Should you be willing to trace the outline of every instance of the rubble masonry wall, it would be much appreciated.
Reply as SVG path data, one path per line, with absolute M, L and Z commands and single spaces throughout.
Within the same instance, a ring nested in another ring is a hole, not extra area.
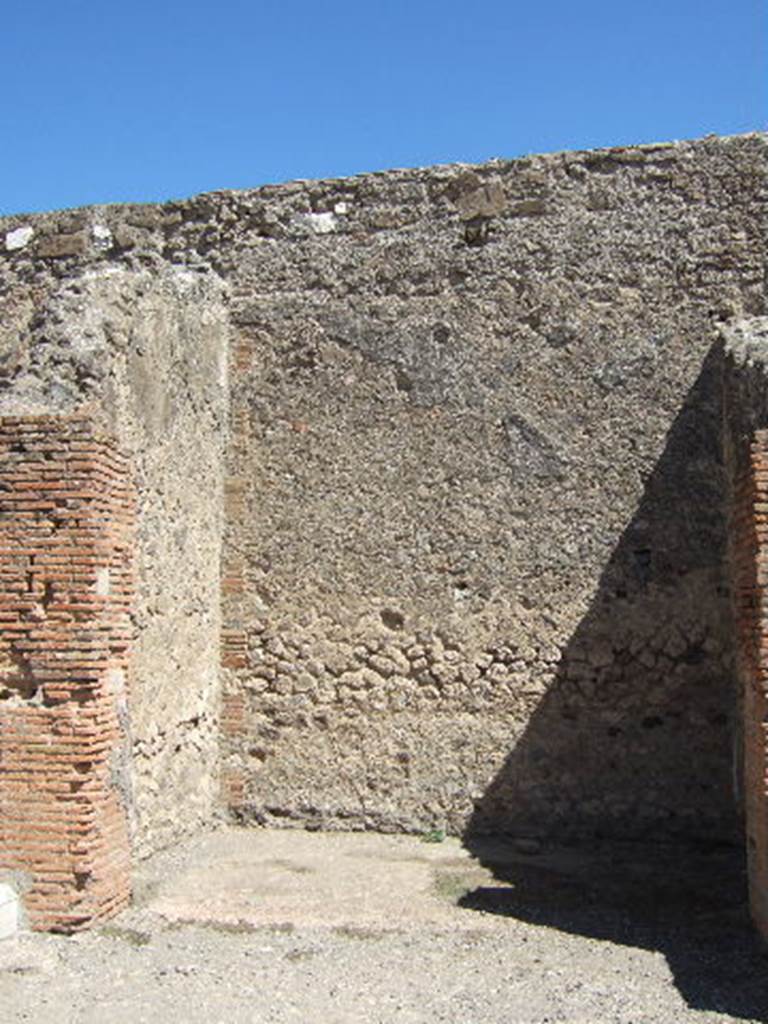
M 94 404 L 135 463 L 138 489 L 139 572 L 134 733 L 137 845 L 145 852 L 205 820 L 215 803 L 219 636 L 224 697 L 222 768 L 228 805 L 242 820 L 319 827 L 508 831 L 520 834 L 737 837 L 740 827 L 732 786 L 735 656 L 726 556 L 727 475 L 723 459 L 723 358 L 717 325 L 765 313 L 765 138 L 751 136 L 382 173 L 213 194 L 159 206 L 104 207 L 4 220 L 5 253 L 0 253 L 0 408 L 13 412 Z

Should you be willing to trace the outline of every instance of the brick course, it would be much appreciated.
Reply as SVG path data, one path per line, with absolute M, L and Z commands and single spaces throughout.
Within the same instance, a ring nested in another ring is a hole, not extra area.
M 22 873 L 30 883 L 23 902 L 33 928 L 73 931 L 123 908 L 130 896 L 128 744 L 127 719 L 128 660 L 132 641 L 134 499 L 127 464 L 110 440 L 99 436 L 89 420 L 77 417 L 3 417 L 0 426 L 0 870 Z

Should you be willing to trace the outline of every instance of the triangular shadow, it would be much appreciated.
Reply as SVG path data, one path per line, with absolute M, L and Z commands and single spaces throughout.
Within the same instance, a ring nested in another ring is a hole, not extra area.
M 734 786 L 734 737 L 739 727 L 726 566 L 726 473 L 723 464 L 723 349 L 714 346 L 677 415 L 638 506 L 607 563 L 590 606 L 563 653 L 554 680 L 502 767 L 476 805 L 465 835 L 465 845 L 501 883 L 466 895 L 462 905 L 609 941 L 660 950 L 666 955 L 680 993 L 690 1006 L 760 1020 L 768 1010 L 768 970 L 747 918 L 742 823 Z

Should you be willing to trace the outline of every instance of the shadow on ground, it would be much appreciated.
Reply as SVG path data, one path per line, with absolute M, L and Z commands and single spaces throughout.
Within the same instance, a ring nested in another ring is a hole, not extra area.
M 605 841 L 586 846 L 571 846 L 527 856 L 517 853 L 511 843 L 479 838 L 472 841 L 472 852 L 493 875 L 498 885 L 483 885 L 467 892 L 457 902 L 461 908 L 498 915 L 612 943 L 659 951 L 666 957 L 677 989 L 690 1007 L 748 1020 L 768 1020 L 768 958 L 749 921 L 746 900 L 745 864 L 741 851 L 735 847 L 673 844 L 656 846 Z
M 591 605 L 569 642 L 552 683 L 505 762 L 474 809 L 464 844 L 500 880 L 499 888 L 480 887 L 463 898 L 462 905 L 605 940 L 663 951 L 681 993 L 691 1007 L 768 1020 L 768 962 L 761 960 L 745 913 L 746 885 L 740 845 L 743 831 L 733 788 L 734 739 L 740 728 L 726 564 L 726 468 L 723 461 L 722 351 L 715 346 L 670 427 L 662 453 L 645 484 L 642 498 L 602 573 Z M 488 853 L 487 835 L 517 836 L 544 843 L 544 850 L 567 840 L 587 843 L 579 857 L 523 862 Z

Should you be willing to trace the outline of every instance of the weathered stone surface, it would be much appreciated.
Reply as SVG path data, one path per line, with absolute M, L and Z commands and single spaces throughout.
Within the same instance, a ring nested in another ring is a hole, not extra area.
M 213 653 L 220 595 L 213 571 L 224 523 L 221 595 L 224 789 L 242 819 L 332 827 L 507 830 L 534 840 L 547 832 L 733 836 L 739 824 L 732 794 L 733 644 L 726 576 L 720 323 L 764 314 L 766 139 L 755 136 L 404 171 L 203 196 L 162 207 L 103 208 L 78 212 L 84 245 L 64 260 L 33 259 L 38 243 L 64 232 L 62 213 L 29 218 L 36 244 L 0 255 L 4 409 L 98 407 L 139 459 L 145 528 L 142 551 L 144 658 L 134 686 L 139 841 L 157 845 L 206 816 L 215 754 Z M 116 245 L 96 244 L 95 223 L 107 227 Z M 231 323 L 230 371 L 218 358 Z M 216 274 L 228 281 L 229 298 L 214 297 Z M 226 382 L 232 391 L 231 417 L 224 423 Z
M 75 233 L 61 234 L 41 238 L 37 244 L 36 251 L 38 256 L 52 258 L 58 258 L 83 254 L 87 250 L 88 241 L 86 235 L 80 231 Z
M 240 813 L 260 821 L 423 829 L 436 825 L 542 834 L 735 834 L 730 762 L 734 706 L 730 614 L 723 571 L 725 533 L 718 339 L 711 311 L 761 309 L 764 224 L 755 201 L 765 177 L 765 142 L 754 139 L 540 159 L 474 170 L 445 168 L 399 174 L 352 182 L 351 221 L 371 199 L 389 211 L 407 182 L 409 227 L 400 206 L 382 234 L 348 235 L 289 254 L 277 245 L 241 249 L 232 316 L 242 318 L 241 345 L 250 351 L 247 375 L 234 379 L 234 407 L 249 435 L 236 459 L 238 476 L 252 480 L 241 518 L 229 520 L 229 543 L 245 553 L 247 584 L 225 613 L 244 630 L 245 653 L 239 667 L 225 669 L 225 686 L 245 694 L 237 728 L 230 734 L 228 764 L 244 778 Z M 490 173 L 509 199 L 505 208 L 474 206 Z M 336 184 L 314 185 L 313 203 L 331 205 Z M 320 664 L 313 689 L 296 685 L 308 666 Z M 487 231 L 469 239 L 460 224 L 488 220 Z M 383 608 L 397 613 L 396 631 L 383 622 Z M 254 617 L 268 625 L 255 636 L 247 626 Z M 591 210 L 596 188 L 606 200 Z
M 222 530 L 221 500 L 227 403 L 227 362 L 228 334 L 221 283 L 212 277 L 169 268 L 155 274 L 102 265 L 75 277 L 48 281 L 32 317 L 31 300 L 22 298 L 17 308 L 18 327 L 11 337 L 0 393 L 0 413 L 24 413 L 92 411 L 136 466 L 139 497 L 136 559 L 139 582 L 135 623 L 138 631 L 130 690 L 133 779 L 134 848 L 140 856 L 211 819 L 218 791 L 219 556 Z
M 504 211 L 506 200 L 502 184 L 498 181 L 493 181 L 483 184 L 478 181 L 471 180 L 466 183 L 466 191 L 460 191 L 456 200 L 456 205 L 463 220 L 470 220 L 477 217 L 492 217 L 500 214 Z
M 29 226 L 22 226 L 13 230 L 7 232 L 5 236 L 5 248 L 9 251 L 13 251 L 23 249 L 31 241 L 34 236 L 34 229 Z

